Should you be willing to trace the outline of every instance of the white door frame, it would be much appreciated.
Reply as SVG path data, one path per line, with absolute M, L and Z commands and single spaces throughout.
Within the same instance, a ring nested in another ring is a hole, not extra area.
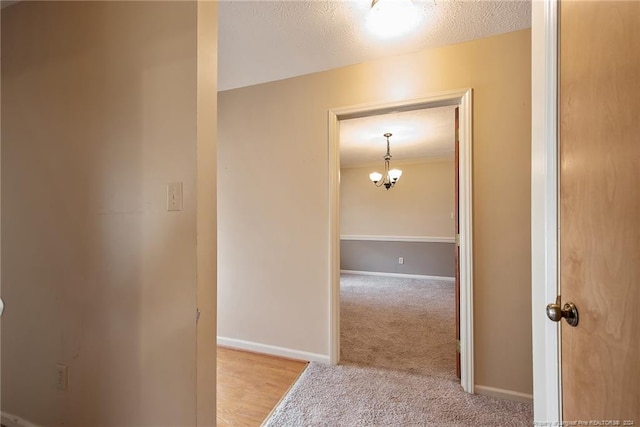
M 474 392 L 473 312 L 472 201 L 472 90 L 469 88 L 432 94 L 416 99 L 409 99 L 388 103 L 368 104 L 332 109 L 328 112 L 330 197 L 329 262 L 329 302 L 330 325 L 329 336 L 329 356 L 331 364 L 338 364 L 340 356 L 340 239 L 339 212 L 339 178 L 340 169 L 339 146 L 339 120 L 369 116 L 401 111 L 408 111 L 441 106 L 454 105 L 459 106 L 459 135 L 460 147 L 459 158 L 460 166 L 459 170 L 460 248 L 460 298 L 461 384 L 464 390 L 470 393 Z
M 558 0 L 532 1 L 532 162 L 531 179 L 532 297 L 532 326 L 534 421 L 556 426 L 562 419 L 560 356 L 560 325 L 546 319 L 545 305 L 554 301 L 559 292 L 558 267 L 558 106 Z

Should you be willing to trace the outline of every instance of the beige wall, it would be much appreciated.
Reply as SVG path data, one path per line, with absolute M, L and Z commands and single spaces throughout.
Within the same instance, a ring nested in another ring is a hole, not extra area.
M 455 231 L 455 223 L 451 215 L 454 211 L 455 193 L 455 172 L 453 159 L 415 163 L 393 162 L 392 167 L 402 168 L 403 174 L 395 187 L 387 191 L 383 188 L 376 188 L 369 179 L 369 173 L 382 166 L 340 168 L 340 235 L 373 236 L 399 236 L 454 237 Z
M 194 425 L 196 413 L 196 326 L 196 3 L 189 2 L 23 2 L 2 11 L 2 293 L 7 306 L 2 322 L 2 410 L 46 426 L 132 425 Z M 184 211 L 166 212 L 166 183 L 178 181 L 184 183 Z M 55 363 L 69 366 L 69 390 L 55 390 Z
M 530 276 L 530 30 L 521 31 L 295 78 L 219 93 L 219 211 L 218 335 L 328 355 L 329 307 L 329 197 L 327 111 L 332 108 L 413 98 L 441 91 L 471 87 L 474 91 L 473 120 L 473 180 L 475 384 L 528 393 L 532 391 Z M 500 307 L 500 316 L 496 316 L 495 306 Z
M 216 426 L 216 335 L 217 327 L 216 323 L 217 295 L 216 283 L 217 277 L 217 194 L 216 189 L 217 161 L 217 71 L 218 21 L 217 2 L 207 1 L 198 1 L 197 6 L 197 55 L 198 59 L 197 72 L 197 304 L 200 315 L 197 328 L 197 419 L 197 426 Z

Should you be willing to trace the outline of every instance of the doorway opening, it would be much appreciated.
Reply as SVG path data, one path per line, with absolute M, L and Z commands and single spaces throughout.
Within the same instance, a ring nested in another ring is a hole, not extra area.
M 337 364 L 340 359 L 340 197 L 340 156 L 339 141 L 340 121 L 350 119 L 377 116 L 393 113 L 423 110 L 436 107 L 457 106 L 459 110 L 459 170 L 458 174 L 459 190 L 459 233 L 457 239 L 459 251 L 460 290 L 459 294 L 460 314 L 460 344 L 461 384 L 466 392 L 473 393 L 473 336 L 472 273 L 471 190 L 472 186 L 471 161 L 471 119 L 472 93 L 470 89 L 435 94 L 416 99 L 411 99 L 382 104 L 370 104 L 334 109 L 329 111 L 329 162 L 330 184 L 330 258 L 329 266 L 330 320 L 330 364 Z

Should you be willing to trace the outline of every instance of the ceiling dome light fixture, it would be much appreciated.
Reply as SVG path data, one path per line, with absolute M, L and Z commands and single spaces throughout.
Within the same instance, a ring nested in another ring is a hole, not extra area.
M 384 170 L 384 174 L 376 172 L 372 172 L 369 176 L 370 180 L 378 187 L 384 186 L 388 190 L 394 186 L 402 175 L 402 171 L 398 169 L 389 169 L 390 165 L 390 160 L 392 156 L 390 154 L 390 145 L 389 138 L 393 135 L 390 133 L 385 133 L 384 136 L 387 140 L 387 149 L 386 153 L 384 157 L 385 163 Z
M 420 16 L 418 11 L 411 0 L 372 0 L 370 12 L 367 19 L 367 25 L 370 31 L 381 38 L 388 39 L 394 38 L 405 34 L 412 30 L 420 21 Z

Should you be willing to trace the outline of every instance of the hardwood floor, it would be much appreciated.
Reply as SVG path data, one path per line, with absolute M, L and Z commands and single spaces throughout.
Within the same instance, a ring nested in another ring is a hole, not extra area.
M 307 362 L 298 361 L 260 354 L 218 347 L 217 352 L 217 426 L 239 426 L 252 427 L 259 426 L 270 413 L 307 365 Z

